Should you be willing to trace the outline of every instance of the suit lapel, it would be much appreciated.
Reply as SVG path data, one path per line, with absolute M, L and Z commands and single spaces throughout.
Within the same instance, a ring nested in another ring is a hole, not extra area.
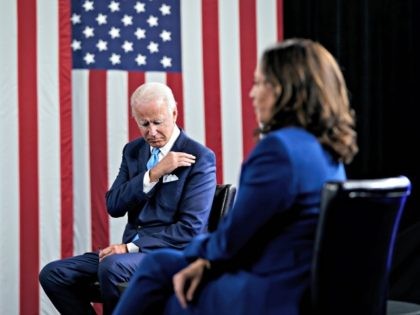
M 186 144 L 187 137 L 181 128 L 180 133 L 180 134 L 174 143 L 173 148 L 172 146 L 171 151 L 183 151 L 184 146 L 185 148 L 185 142 Z
M 143 144 L 139 148 L 138 161 L 137 159 L 139 173 L 141 173 L 143 171 L 147 170 L 147 168 L 146 164 L 150 156 L 150 145 L 146 142 L 144 140 Z

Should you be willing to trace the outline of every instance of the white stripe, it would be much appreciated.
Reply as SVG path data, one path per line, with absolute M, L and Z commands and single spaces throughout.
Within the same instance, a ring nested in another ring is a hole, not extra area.
M 18 181 L 19 177 L 18 134 L 17 57 L 17 33 L 16 18 L 17 14 L 16 1 L 2 1 L 0 12 L 1 25 L 0 30 L 0 70 L 0 145 L 3 149 L 0 152 L 0 251 L 4 255 L 0 255 L 0 281 L 2 285 L 0 291 L 0 314 L 19 314 L 19 186 Z
M 276 0 L 257 0 L 257 17 L 256 21 L 257 27 L 257 53 L 258 51 L 257 59 L 261 56 L 263 50 L 267 48 L 269 45 L 273 45 L 277 40 L 277 9 Z
M 164 72 L 146 72 L 145 75 L 145 82 L 159 82 L 165 84 L 166 84 L 166 73 Z
M 225 183 L 231 183 L 236 185 L 238 181 L 238 176 L 243 157 L 242 125 L 241 94 L 240 62 L 239 25 L 239 10 L 237 1 L 221 1 L 219 3 L 219 11 L 220 23 L 219 27 L 220 45 L 220 63 L 221 85 L 222 121 L 223 161 L 223 177 Z
M 181 20 L 182 52 L 183 94 L 184 102 L 183 106 L 184 112 L 184 128 L 189 135 L 196 140 L 204 144 L 205 140 L 204 102 L 203 64 L 202 53 L 202 32 L 201 9 L 201 1 L 193 0 L 181 0 Z
M 38 79 L 38 115 L 39 145 L 39 159 L 40 217 L 41 229 L 40 233 L 41 257 L 41 266 L 49 261 L 60 257 L 60 230 L 61 226 L 60 221 L 60 151 L 59 99 L 58 72 L 58 38 L 57 13 L 57 4 L 52 4 L 47 0 L 39 0 L 37 33 L 38 41 L 37 49 Z M 48 4 L 41 2 L 48 2 Z
M 47 0 L 38 0 L 37 7 L 37 57 L 38 109 L 39 169 L 39 213 L 40 229 L 39 233 L 40 255 L 40 267 L 42 268 L 46 263 L 61 258 L 61 229 L 60 160 L 60 119 L 58 75 L 58 3 Z M 40 310 L 44 314 L 58 314 L 42 289 L 41 292 Z
M 73 185 L 74 193 L 74 254 L 80 254 L 86 251 L 90 251 L 92 246 L 91 229 L 91 211 L 90 170 L 89 147 L 89 111 L 88 70 L 73 70 L 72 77 L 72 98 L 73 104 L 72 108 L 73 136 L 73 169 L 74 181 Z
M 107 141 L 108 155 L 108 186 L 110 187 L 117 176 L 122 156 L 122 150 L 128 139 L 128 128 L 129 112 L 128 106 L 129 102 L 128 91 L 128 76 L 126 71 L 107 71 Z M 121 243 L 124 227 L 127 220 L 126 216 L 119 218 L 110 218 L 109 222 L 110 228 L 110 243 L 112 244 Z

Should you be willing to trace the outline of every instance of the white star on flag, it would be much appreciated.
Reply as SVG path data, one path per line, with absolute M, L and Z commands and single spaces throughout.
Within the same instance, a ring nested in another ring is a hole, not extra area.
M 146 38 L 146 31 L 145 29 L 137 28 L 135 34 L 135 35 L 137 38 L 138 39 L 142 39 Z
M 165 30 L 164 30 L 160 33 L 159 37 L 160 36 L 164 42 L 166 41 L 170 41 L 171 39 L 171 33 Z
M 154 42 L 150 42 L 148 46 L 146 47 L 149 49 L 150 53 L 157 53 L 159 50 L 159 44 Z
M 171 67 L 171 58 L 169 58 L 166 56 L 165 56 L 161 59 L 161 63 L 165 69 L 166 68 Z
M 120 10 L 119 5 L 119 3 L 115 1 L 112 1 L 109 5 L 109 10 L 110 8 L 111 12 L 116 12 Z
M 134 7 L 137 13 L 145 12 L 145 4 L 140 2 L 136 2 L 136 5 Z
M 98 17 L 97 15 L 96 20 L 99 25 L 103 25 L 107 23 L 107 16 L 103 14 L 98 14 Z
M 95 55 L 90 53 L 87 53 L 84 58 L 85 61 L 88 65 L 95 62 Z
M 158 18 L 154 16 L 150 15 L 147 21 L 147 23 L 148 23 L 150 27 L 154 27 L 158 26 Z
M 99 51 L 106 51 L 107 49 L 107 42 L 100 39 L 97 44 L 96 47 L 97 47 Z
M 171 7 L 165 4 L 163 4 L 160 8 L 159 10 L 161 11 L 162 15 L 167 15 L 171 14 L 170 9 Z
M 121 56 L 117 54 L 113 53 L 110 58 L 111 63 L 114 65 L 121 63 Z

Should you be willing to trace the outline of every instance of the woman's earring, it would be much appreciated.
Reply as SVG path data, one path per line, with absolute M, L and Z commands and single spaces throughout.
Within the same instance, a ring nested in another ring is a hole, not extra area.
M 281 95 L 282 91 L 282 89 L 281 85 L 277 85 L 276 87 L 275 85 L 275 91 L 274 89 L 276 97 L 277 98 Z

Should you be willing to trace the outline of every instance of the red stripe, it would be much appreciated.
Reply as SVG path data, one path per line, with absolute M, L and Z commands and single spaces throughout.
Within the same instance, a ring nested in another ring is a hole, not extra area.
M 38 283 L 39 261 L 39 217 L 38 156 L 37 105 L 37 63 L 36 0 L 18 0 L 17 9 L 18 19 L 17 23 L 18 31 L 17 49 L 18 53 L 18 86 L 19 150 L 19 174 L 20 218 L 20 280 L 20 314 L 33 314 L 39 312 L 39 287 Z
M 241 85 L 242 107 L 242 126 L 243 148 L 243 155 L 245 159 L 254 146 L 253 131 L 257 126 L 249 93 L 252 83 L 253 73 L 255 69 L 257 57 L 256 25 L 256 11 L 255 0 L 242 0 L 239 2 L 240 32 L 241 71 Z
M 218 2 L 211 0 L 203 0 L 202 5 L 203 58 L 204 86 L 204 109 L 205 119 L 206 141 L 206 145 L 214 151 L 216 155 L 217 167 L 217 179 L 218 183 L 223 183 L 223 159 L 221 112 L 220 80 L 219 63 L 219 47 L 218 8 Z
M 277 0 L 277 37 L 280 42 L 281 39 L 282 41 L 284 37 L 283 18 L 283 0 Z
M 132 113 L 131 109 L 130 100 L 131 95 L 137 88 L 138 87 L 145 82 L 145 74 L 142 72 L 129 72 L 128 77 L 128 100 L 129 98 L 128 106 L 129 120 L 128 118 L 129 139 L 130 141 L 141 136 L 138 127 L 136 123 L 132 117 Z
M 61 180 L 61 257 L 67 257 L 73 254 L 73 167 L 72 124 L 72 109 L 71 86 L 71 52 L 69 48 L 71 40 L 70 11 L 70 0 L 59 0 L 59 86 L 60 108 L 60 150 Z
M 90 161 L 91 209 L 92 220 L 91 218 L 92 234 L 92 250 L 96 250 L 101 247 L 102 248 L 109 245 L 109 231 L 108 216 L 105 204 L 105 194 L 108 188 L 107 177 L 107 128 L 106 123 L 107 113 L 106 109 L 107 99 L 106 71 L 98 70 L 91 70 L 89 73 L 89 139 Z
M 184 115 L 183 94 L 183 78 L 181 73 L 167 73 L 167 77 L 166 81 L 167 85 L 171 88 L 174 94 L 175 99 L 177 103 L 178 115 L 177 121 L 177 125 L 182 128 L 184 128 Z

